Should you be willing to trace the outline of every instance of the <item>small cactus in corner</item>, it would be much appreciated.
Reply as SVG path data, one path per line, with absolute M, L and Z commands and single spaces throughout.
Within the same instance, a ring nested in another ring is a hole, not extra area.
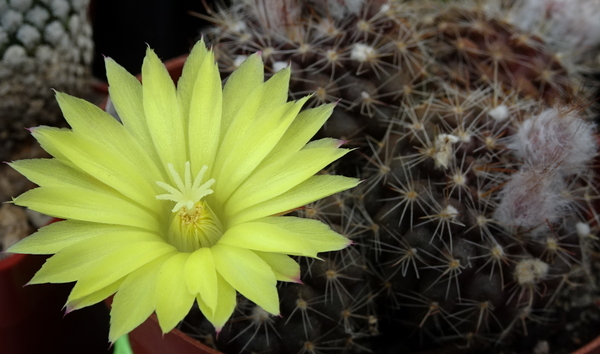
M 62 117 L 54 98 L 54 93 L 50 88 L 79 96 L 88 96 L 91 75 L 90 70 L 93 51 L 92 33 L 87 11 L 88 0 L 0 0 L 0 138 L 2 142 L 0 159 L 8 159 L 10 152 L 19 141 L 25 138 L 28 134 L 23 128 L 43 124 L 57 124 Z
M 451 346 L 471 350 L 508 347 L 519 342 L 529 352 L 538 343 L 533 334 L 544 330 L 550 335 L 570 302 L 567 295 L 584 292 L 589 300 L 598 296 L 592 258 L 597 246 L 597 177 L 591 166 L 597 153 L 595 126 L 589 121 L 591 104 L 580 90 L 583 82 L 581 60 L 558 54 L 544 34 L 527 32 L 527 26 L 516 22 L 522 3 L 503 5 L 494 1 L 469 2 L 397 1 L 247 1 L 211 13 L 214 26 L 205 31 L 225 76 L 251 54 L 260 50 L 268 73 L 292 65 L 291 98 L 315 93 L 307 105 L 337 101 L 336 109 L 320 134 L 347 140 L 355 149 L 323 173 L 353 175 L 365 181 L 357 188 L 303 207 L 294 213 L 323 221 L 355 242 L 351 249 L 325 254 L 322 261 L 300 259 L 304 283 L 279 287 L 282 317 L 273 318 L 250 302 L 240 300 L 235 317 L 216 339 L 200 316 L 191 312 L 184 326 L 213 346 L 227 353 L 398 353 Z

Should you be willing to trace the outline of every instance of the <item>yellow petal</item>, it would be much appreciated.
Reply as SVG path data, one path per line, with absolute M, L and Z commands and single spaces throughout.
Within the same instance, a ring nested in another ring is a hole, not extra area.
M 227 245 L 259 251 L 266 252 L 271 252 L 311 257 L 316 257 L 317 251 L 315 247 L 302 236 L 289 231 L 276 225 L 256 221 L 236 225 L 228 229 L 218 242 L 219 245 Z
M 99 263 L 106 257 L 114 257 L 112 255 L 122 249 L 124 245 L 138 244 L 149 241 L 156 242 L 159 237 L 148 233 L 134 230 L 126 232 L 100 232 L 94 237 L 86 238 L 65 248 L 55 255 L 49 258 L 28 284 L 55 283 L 63 283 L 76 281 L 86 276 L 90 270 L 97 267 Z
M 123 151 L 116 151 L 111 147 L 72 133 L 73 134 L 46 134 L 47 141 L 66 158 L 80 169 L 118 191 L 122 194 L 145 205 L 156 206 L 154 178 L 150 168 L 144 165 L 137 166 L 124 157 Z M 144 174 L 147 170 L 148 175 Z
M 113 299 L 111 314 L 111 323 L 109 335 L 110 342 L 114 343 L 118 338 L 134 329 L 148 318 L 156 308 L 156 299 L 155 295 L 157 274 L 162 265 L 171 255 L 165 255 L 146 264 L 129 274 L 122 283 Z
M 190 255 L 184 269 L 184 274 L 188 290 L 192 294 L 199 294 L 203 301 L 212 312 L 217 308 L 217 275 L 211 250 L 210 248 L 200 248 Z
M 258 86 L 245 97 L 244 102 L 238 109 L 234 118 L 229 122 L 223 122 L 223 124 L 229 124 L 221 142 L 215 163 L 215 168 L 213 176 L 221 185 L 217 199 L 222 203 L 233 191 L 254 169 L 273 148 L 296 116 L 305 101 L 286 103 L 290 71 L 286 69 L 280 71 L 263 84 Z M 231 103 L 224 99 L 222 104 L 226 107 Z M 225 120 L 226 110 L 222 112 Z M 240 100 L 240 96 L 234 99 Z
M 26 192 L 15 199 L 14 204 L 24 206 L 41 213 L 60 218 L 102 223 L 133 226 L 151 231 L 160 229 L 159 223 L 153 214 L 128 200 L 101 192 L 74 187 L 40 187 Z
M 130 231 L 135 231 L 130 227 L 118 225 L 102 224 L 83 222 L 72 220 L 66 220 L 53 223 L 40 229 L 35 233 L 23 239 L 9 248 L 7 252 L 15 253 L 36 254 L 54 254 L 80 241 L 101 235 L 112 234 L 116 234 L 123 235 Z
M 88 174 L 66 164 L 57 159 L 30 159 L 26 160 L 20 160 L 9 163 L 10 166 L 36 184 L 40 186 L 75 186 L 81 188 L 116 194 L 114 190 L 99 181 Z
M 231 122 L 229 128 L 224 136 L 221 140 L 217 153 L 211 176 L 218 181 L 213 188 L 221 203 L 230 195 L 237 186 L 227 185 L 226 180 L 232 178 L 226 174 L 231 172 L 232 170 L 236 170 L 236 179 L 239 179 L 242 174 L 247 174 L 252 172 L 235 165 L 242 162 L 253 151 L 248 147 L 244 146 L 242 142 L 248 139 L 247 135 L 249 130 L 255 121 L 256 116 L 268 113 L 261 110 L 260 104 L 266 88 L 263 84 L 253 91 L 240 109 L 237 116 Z M 286 107 L 281 107 L 278 113 L 282 114 L 286 109 Z M 228 106 L 230 102 L 223 101 L 224 108 Z M 256 159 L 252 159 L 251 163 L 256 163 Z M 240 153 L 241 151 L 242 155 L 234 155 Z
M 89 306 L 93 305 L 104 300 L 112 295 L 117 292 L 118 289 L 123 282 L 125 278 L 122 278 L 93 293 L 78 299 L 71 299 L 66 305 L 66 313 L 67 313 Z
M 197 296 L 197 302 L 202 312 L 215 328 L 218 334 L 231 316 L 236 306 L 236 292 L 234 288 L 217 273 L 217 286 L 216 291 L 218 294 L 218 299 L 216 309 L 213 311 L 208 307 L 201 296 Z
M 314 175 L 332 162 L 345 155 L 350 150 L 344 149 L 338 149 L 337 146 L 333 148 L 314 148 L 299 151 L 291 155 L 289 159 L 277 161 L 252 174 L 244 182 L 234 193 L 227 202 L 225 209 L 225 213 L 232 215 L 242 210 L 262 202 L 273 198 L 291 189 Z
M 104 194 L 120 199 L 126 199 L 123 195 L 79 169 L 65 164 L 57 159 L 31 159 L 27 160 L 21 160 L 10 163 L 10 166 L 33 182 L 43 187 L 72 187 Z M 143 206 L 154 208 L 154 213 L 162 211 L 161 206 L 154 198 L 145 198 L 148 202 Z M 87 192 L 80 195 L 86 199 Z M 138 203 L 134 203 L 139 207 L 142 207 Z
M 316 248 L 317 252 L 326 252 L 343 249 L 352 243 L 350 240 L 334 231 L 327 225 L 321 221 L 288 216 L 280 216 L 276 217 L 268 217 L 257 220 L 263 223 L 267 223 L 301 236 Z
M 290 190 L 276 197 L 246 209 L 232 216 L 229 220 L 229 227 L 253 220 L 286 212 L 307 204 L 314 201 L 347 189 L 353 188 L 360 183 L 358 179 L 340 176 L 324 175 L 316 175 L 303 182 Z
M 185 265 L 190 255 L 189 253 L 177 253 L 164 262 L 158 273 L 156 285 L 156 312 L 162 332 L 166 333 L 173 329 L 187 314 L 190 310 L 195 298 L 188 290 L 185 279 L 184 270 Z
M 222 89 L 220 76 L 217 64 L 215 63 L 212 52 L 206 55 L 206 56 L 199 69 L 198 77 L 193 87 L 193 93 L 190 106 L 189 123 L 189 144 L 190 158 L 192 162 L 192 175 L 194 175 L 205 165 L 209 167 L 207 171 L 207 176 L 212 175 L 212 169 L 219 144 L 219 137 L 221 126 L 222 104 Z
M 144 149 L 133 137 L 122 124 L 117 121 L 110 115 L 91 103 L 86 101 L 57 91 L 56 98 L 64 116 L 73 129 L 74 134 L 87 140 L 92 140 L 96 142 L 103 148 L 102 155 L 110 154 L 113 160 L 118 159 L 126 162 L 126 165 L 131 165 L 131 170 L 138 171 L 144 171 L 144 175 L 148 179 L 153 180 L 157 180 L 162 176 L 154 161 L 148 155 Z
M 220 202 L 224 202 L 239 185 L 248 177 L 275 146 L 298 113 L 305 101 L 290 102 L 271 111 L 267 111 L 250 126 L 241 131 L 233 144 L 227 146 L 229 135 L 227 135 L 217 156 L 218 163 L 215 172 L 215 177 L 219 184 L 219 189 L 215 196 Z M 233 123 L 230 132 L 237 127 Z
M 263 98 L 263 102 L 261 103 L 262 109 L 267 110 L 277 107 L 287 102 L 288 98 L 289 85 L 291 74 L 291 67 L 287 67 L 279 71 L 266 81 L 264 85 L 266 90 Z M 309 98 L 307 97 L 298 100 L 300 101 Z
M 269 265 L 254 253 L 247 249 L 230 246 L 222 244 L 216 244 L 212 249 L 216 268 L 220 275 L 234 288 L 244 296 L 258 305 L 268 312 L 275 315 L 279 314 L 279 304 L 275 276 Z
M 223 89 L 223 103 L 224 101 L 220 140 L 222 140 L 240 109 L 251 96 L 252 92 L 263 84 L 264 80 L 264 69 L 261 54 L 253 54 L 244 61 L 237 70 L 234 71 L 228 79 Z
M 142 84 L 144 112 L 151 136 L 164 167 L 171 162 L 179 174 L 183 175 L 185 162 L 188 161 L 187 154 L 187 127 L 184 126 L 174 84 L 166 69 L 154 52 L 148 47 L 142 66 Z
M 53 146 L 52 141 L 59 140 L 64 136 L 68 136 L 73 134 L 71 130 L 66 128 L 59 128 L 44 126 L 38 126 L 40 127 L 31 128 L 30 130 L 32 135 L 38 142 L 42 148 L 52 156 L 58 159 L 63 163 L 70 166 L 70 167 L 77 168 L 62 152 Z
M 292 282 L 300 283 L 300 273 L 301 273 L 299 264 L 295 260 L 290 257 L 286 255 L 275 253 L 255 251 L 253 252 L 257 255 L 270 266 L 275 275 L 277 280 L 281 281 Z
M 318 149 L 331 148 L 329 149 L 338 148 L 344 142 L 342 141 L 337 139 L 329 138 L 323 138 L 318 140 L 312 141 L 305 145 L 302 149 L 303 150 Z
M 177 82 L 177 94 L 179 99 L 182 117 L 185 124 L 189 124 L 190 106 L 193 100 L 193 95 L 194 87 L 199 78 L 199 72 L 203 62 L 207 57 L 208 51 L 203 40 L 200 40 L 195 44 L 185 62 L 181 76 Z M 214 61 L 214 58 L 210 60 Z
M 94 264 L 77 282 L 69 295 L 69 299 L 75 299 L 83 297 L 95 292 L 157 258 L 165 254 L 173 254 L 176 252 L 175 248 L 163 242 L 137 242 L 124 245 L 119 249 L 107 255 Z M 89 241 L 81 241 L 90 243 Z
M 137 78 L 129 73 L 121 66 L 108 57 L 105 62 L 107 78 L 109 83 L 109 92 L 111 100 L 115 107 L 125 127 L 138 142 L 142 147 L 151 157 L 153 161 L 159 161 L 157 153 L 144 115 L 142 85 Z
M 334 104 L 327 104 L 314 108 L 306 109 L 299 113 L 278 143 L 257 169 L 268 165 L 281 159 L 285 159 L 305 146 L 308 141 L 314 136 L 323 125 L 334 109 Z

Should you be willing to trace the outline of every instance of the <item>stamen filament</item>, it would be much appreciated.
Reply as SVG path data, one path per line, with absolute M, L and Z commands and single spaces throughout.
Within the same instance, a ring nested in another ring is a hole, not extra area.
M 161 181 L 157 181 L 156 184 L 170 193 L 158 195 L 155 197 L 160 200 L 170 200 L 176 203 L 171 212 L 176 212 L 185 206 L 189 210 L 193 209 L 195 204 L 200 201 L 203 197 L 213 193 L 213 190 L 209 188 L 216 182 L 213 178 L 201 185 L 205 173 L 208 168 L 206 165 L 202 166 L 202 167 L 196 176 L 192 184 L 191 168 L 189 160 L 185 163 L 184 182 L 171 163 L 168 164 L 168 168 L 171 174 L 173 180 L 177 188 Z
M 215 244 L 223 233 L 221 222 L 206 202 L 201 199 L 214 192 L 210 187 L 215 183 L 214 178 L 202 183 L 204 175 L 208 168 L 205 164 L 192 181 L 191 166 L 189 161 L 185 163 L 183 180 L 172 164 L 168 163 L 168 168 L 175 186 L 157 180 L 157 185 L 166 190 L 168 193 L 155 196 L 157 199 L 173 201 L 175 205 L 172 209 L 171 222 L 166 234 L 166 240 L 182 252 L 192 252 L 202 247 L 209 247 Z

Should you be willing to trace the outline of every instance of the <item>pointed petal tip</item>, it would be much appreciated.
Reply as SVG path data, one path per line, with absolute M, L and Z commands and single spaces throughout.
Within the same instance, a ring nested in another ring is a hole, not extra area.
M 71 302 L 67 302 L 62 308 L 61 310 L 64 310 L 64 314 L 63 317 L 76 310 L 77 310 L 77 306 L 75 305 Z
M 349 142 L 350 141 L 346 140 L 337 139 L 337 143 L 338 142 L 336 146 L 338 148 L 345 144 Z
M 152 57 L 158 59 L 160 62 L 160 60 L 157 55 L 153 48 L 151 47 L 149 43 L 146 43 L 146 48 L 145 55 L 146 59 L 148 57 Z
M 111 336 L 109 333 L 108 344 L 109 342 L 109 347 L 112 347 L 116 341 L 118 339 L 111 338 Z
M 347 140 L 345 140 L 344 144 L 347 144 L 353 141 L 354 140 L 349 139 Z M 354 150 L 353 148 L 352 150 Z

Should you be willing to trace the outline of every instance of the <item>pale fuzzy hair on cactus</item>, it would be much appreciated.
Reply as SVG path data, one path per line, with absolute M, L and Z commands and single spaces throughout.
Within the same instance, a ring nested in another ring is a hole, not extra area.
M 523 259 L 517 263 L 515 269 L 514 273 L 514 277 L 517 282 L 520 286 L 531 286 L 537 283 L 548 275 L 549 268 L 548 264 L 539 259 Z
M 546 231 L 547 227 L 560 220 L 568 209 L 570 201 L 563 193 L 566 187 L 563 177 L 551 169 L 538 169 L 531 167 L 526 167 L 513 174 L 500 193 L 500 201 L 493 215 L 494 220 L 508 229 L 516 229 L 536 234 L 541 231 Z
M 535 31 L 542 35 L 545 39 L 562 51 L 570 53 L 570 57 L 574 54 L 576 60 L 593 53 L 593 49 L 600 47 L 600 0 L 521 0 L 510 10 L 509 21 L 524 31 Z
M 538 168 L 556 169 L 564 175 L 576 174 L 585 171 L 596 154 L 597 150 L 594 126 L 578 116 L 578 112 L 561 108 L 551 108 L 524 121 L 519 128 L 516 134 L 511 137 L 507 147 L 512 150 L 515 156 Z

